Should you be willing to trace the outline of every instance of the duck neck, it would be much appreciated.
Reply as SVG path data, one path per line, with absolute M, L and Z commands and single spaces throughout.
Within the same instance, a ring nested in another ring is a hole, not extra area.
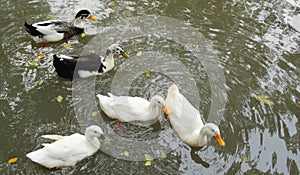
M 96 148 L 99 149 L 100 147 L 100 143 L 97 137 L 92 137 L 86 136 L 86 138 L 90 143 L 92 145 Z
M 103 61 L 105 62 L 106 69 L 105 72 L 110 71 L 114 66 L 114 56 L 113 58 L 114 54 L 115 53 L 113 53 L 108 49 L 106 53 L 105 57 Z
M 83 30 L 84 26 L 84 20 L 80 18 L 76 18 L 74 21 L 74 26 L 78 28 L 82 28 Z
M 199 145 L 202 146 L 206 144 L 207 143 L 208 133 L 207 133 L 205 125 L 204 125 L 202 129 L 200 130 L 199 137 Z

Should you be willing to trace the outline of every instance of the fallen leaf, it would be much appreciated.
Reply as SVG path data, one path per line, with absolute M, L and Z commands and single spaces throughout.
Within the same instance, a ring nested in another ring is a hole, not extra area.
M 19 159 L 15 157 L 16 158 L 12 158 L 8 160 L 8 163 L 14 163 Z
M 103 141 L 105 144 L 109 144 L 110 142 L 110 140 L 107 136 Z
M 146 160 L 152 161 L 153 159 L 153 157 L 151 155 L 147 154 L 144 155 Z
M 145 74 L 146 78 L 150 78 L 151 74 L 149 72 L 145 72 Z
M 124 151 L 123 154 L 124 156 L 128 157 L 129 156 L 129 152 L 128 151 Z
M 44 80 L 40 80 L 38 83 L 38 85 L 42 85 L 44 82 Z
M 163 42 L 167 43 L 169 41 L 166 39 L 164 39 Z
M 64 53 L 66 51 L 63 49 L 59 52 Z
M 142 56 L 143 52 L 142 51 L 138 51 L 136 55 L 137 56 Z
M 97 114 L 97 112 L 93 111 L 95 112 L 92 112 L 91 116 L 92 114 L 92 117 L 95 117 Z
M 256 108 L 254 107 L 252 107 L 253 112 Z
M 82 38 L 86 36 L 85 32 L 84 34 L 83 32 L 81 35 Z
M 213 3 L 210 1 L 209 0 L 207 4 L 210 5 Z
M 156 83 L 156 80 L 154 79 L 150 81 L 152 82 L 150 83 Z
M 43 54 L 40 54 L 38 55 L 32 60 L 37 61 L 45 57 L 47 55 Z
M 60 94 L 57 98 L 57 100 L 59 103 L 62 102 L 63 98 Z
M 145 163 L 145 166 L 151 166 L 152 161 L 151 160 L 147 160 Z
M 229 74 L 230 74 L 230 70 L 226 70 L 226 73 Z
M 273 105 L 274 103 L 266 98 L 268 98 L 268 96 L 262 95 L 256 95 L 255 97 L 260 101 L 266 104 Z
M 244 155 L 242 155 L 242 160 L 243 162 L 247 162 L 248 161 L 246 156 Z
M 62 46 L 66 49 L 72 48 L 72 45 L 70 44 L 66 44 Z
M 300 105 L 300 101 L 298 102 L 296 103 Z
M 110 5 L 112 8 L 116 6 L 116 1 L 111 1 Z
M 59 128 L 55 125 L 51 126 L 54 128 Z
M 160 152 L 160 158 L 164 159 L 165 158 L 167 157 L 165 153 L 166 152 Z
M 38 66 L 38 63 L 34 61 L 28 61 L 29 66 L 35 66 L 33 67 Z

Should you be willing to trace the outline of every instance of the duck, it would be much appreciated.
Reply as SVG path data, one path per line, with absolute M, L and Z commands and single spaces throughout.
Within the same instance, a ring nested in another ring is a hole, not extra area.
M 115 119 L 121 122 L 141 122 L 147 125 L 146 123 L 152 121 L 157 120 L 159 115 L 160 107 L 166 115 L 170 113 L 169 109 L 165 106 L 165 100 L 161 96 L 157 95 L 153 96 L 149 101 L 143 98 L 134 96 L 116 96 L 108 92 L 108 96 L 97 94 L 101 108 L 108 117 Z
M 116 43 L 109 46 L 104 57 L 98 55 L 94 53 L 88 53 L 80 55 L 74 55 L 72 56 L 61 54 L 60 55 L 56 54 L 53 55 L 53 65 L 55 68 L 55 70 L 59 76 L 70 79 L 71 80 L 74 78 L 86 78 L 92 76 L 101 75 L 113 69 L 114 65 L 114 55 L 117 54 L 121 55 L 125 58 L 129 58 L 129 55 L 124 51 L 123 47 L 119 44 Z M 80 61 L 80 66 L 75 67 L 79 61 Z
M 214 137 L 220 146 L 224 146 L 225 143 L 221 136 L 219 127 L 213 123 L 204 123 L 201 118 L 199 111 L 194 107 L 191 104 L 179 91 L 178 87 L 174 83 L 168 90 L 166 101 L 166 106 L 171 112 L 167 117 L 172 127 L 175 131 L 181 140 L 192 147 L 202 147 L 207 143 L 209 138 Z
M 95 125 L 90 125 L 92 126 L 87 127 L 85 131 L 85 135 L 77 133 L 68 136 L 52 135 L 43 135 L 42 137 L 44 138 L 56 140 L 55 142 L 51 143 L 46 143 L 42 144 L 44 147 L 35 151 L 26 154 L 26 156 L 34 162 L 43 166 L 50 169 L 53 168 L 61 168 L 70 166 L 74 166 L 77 162 L 92 155 L 98 151 L 100 147 L 100 143 L 98 138 L 104 139 L 103 131 L 99 126 Z
M 75 19 L 73 22 L 67 22 L 59 20 L 50 20 L 38 22 L 33 24 L 28 24 L 25 20 L 24 26 L 26 30 L 30 35 L 33 40 L 37 43 L 42 43 L 55 42 L 63 40 L 68 39 L 75 35 L 78 35 L 84 32 L 84 22 L 87 18 L 88 19 L 92 21 L 96 21 L 97 19 L 92 15 L 90 11 L 83 9 L 85 10 L 81 10 L 76 14 Z

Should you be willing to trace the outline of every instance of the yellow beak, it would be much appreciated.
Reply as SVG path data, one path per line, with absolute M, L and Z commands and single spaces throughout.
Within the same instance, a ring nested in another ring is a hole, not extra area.
M 125 52 L 121 52 L 121 55 L 125 58 L 129 58 L 129 55 Z
M 170 110 L 164 105 L 163 104 L 162 109 L 166 115 L 169 115 L 170 114 Z
M 222 139 L 220 134 L 217 135 L 213 137 L 217 140 L 217 141 L 220 146 L 224 146 L 225 144 L 224 140 Z
M 95 22 L 98 20 L 92 15 L 89 15 L 88 18 L 89 19 Z

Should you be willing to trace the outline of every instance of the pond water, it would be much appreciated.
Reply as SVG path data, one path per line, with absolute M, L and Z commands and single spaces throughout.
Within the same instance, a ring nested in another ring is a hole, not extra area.
M 300 168 L 300 69 L 300 44 L 299 1 L 266 0 L 218 1 L 199 0 L 179 1 L 100 1 L 96 0 L 80 1 L 55 0 L 47 1 L 34 0 L 30 1 L 8 1 L 0 0 L 1 13 L 0 86 L 0 132 L 1 136 L 0 163 L 0 174 L 300 174 Z M 126 131 L 120 132 L 113 122 L 101 112 L 94 94 L 101 93 L 126 94 L 143 97 L 148 99 L 156 93 L 166 98 L 166 89 L 174 82 L 179 85 L 181 91 L 200 112 L 204 119 L 218 124 L 226 146 L 220 147 L 213 139 L 201 149 L 193 149 L 176 138 L 169 126 L 162 130 L 156 124 L 146 127 L 124 123 Z M 90 124 L 99 124 L 111 138 L 111 144 L 102 143 L 103 148 L 94 155 L 78 163 L 73 167 L 49 170 L 30 161 L 25 155 L 29 152 L 40 148 L 44 140 L 40 136 L 44 134 L 55 133 L 65 135 L 77 132 L 83 132 L 85 126 Z M 130 59 L 116 58 L 115 68 L 105 75 L 90 79 L 71 82 L 56 75 L 52 63 L 52 54 L 56 53 L 77 54 L 88 51 L 105 54 L 105 48 L 114 41 L 120 41 L 130 56 Z M 72 48 L 66 48 L 63 42 L 48 44 L 43 48 L 38 44 L 33 43 L 23 27 L 24 21 L 31 23 L 42 20 L 55 18 L 59 19 L 72 20 L 76 12 L 83 8 L 89 8 L 98 19 L 97 23 L 88 25 L 87 37 L 75 37 L 68 41 Z M 133 161 L 131 156 L 151 152 L 148 146 L 138 145 L 134 140 L 150 141 L 156 138 L 167 138 L 159 144 L 175 143 L 165 152 L 165 156 L 153 159 L 151 166 L 145 166 L 145 160 L 137 158 Z M 38 61 L 36 66 L 30 64 L 39 53 L 47 55 Z M 9 158 L 19 158 L 15 163 L 8 163 Z M 113 136 L 120 138 L 121 142 L 114 142 Z M 56 101 L 58 96 L 64 97 L 61 102 Z M 149 72 L 151 77 L 146 77 L 144 72 Z M 124 155 L 124 151 L 129 151 L 129 156 Z M 139 149 L 134 150 L 137 145 Z

